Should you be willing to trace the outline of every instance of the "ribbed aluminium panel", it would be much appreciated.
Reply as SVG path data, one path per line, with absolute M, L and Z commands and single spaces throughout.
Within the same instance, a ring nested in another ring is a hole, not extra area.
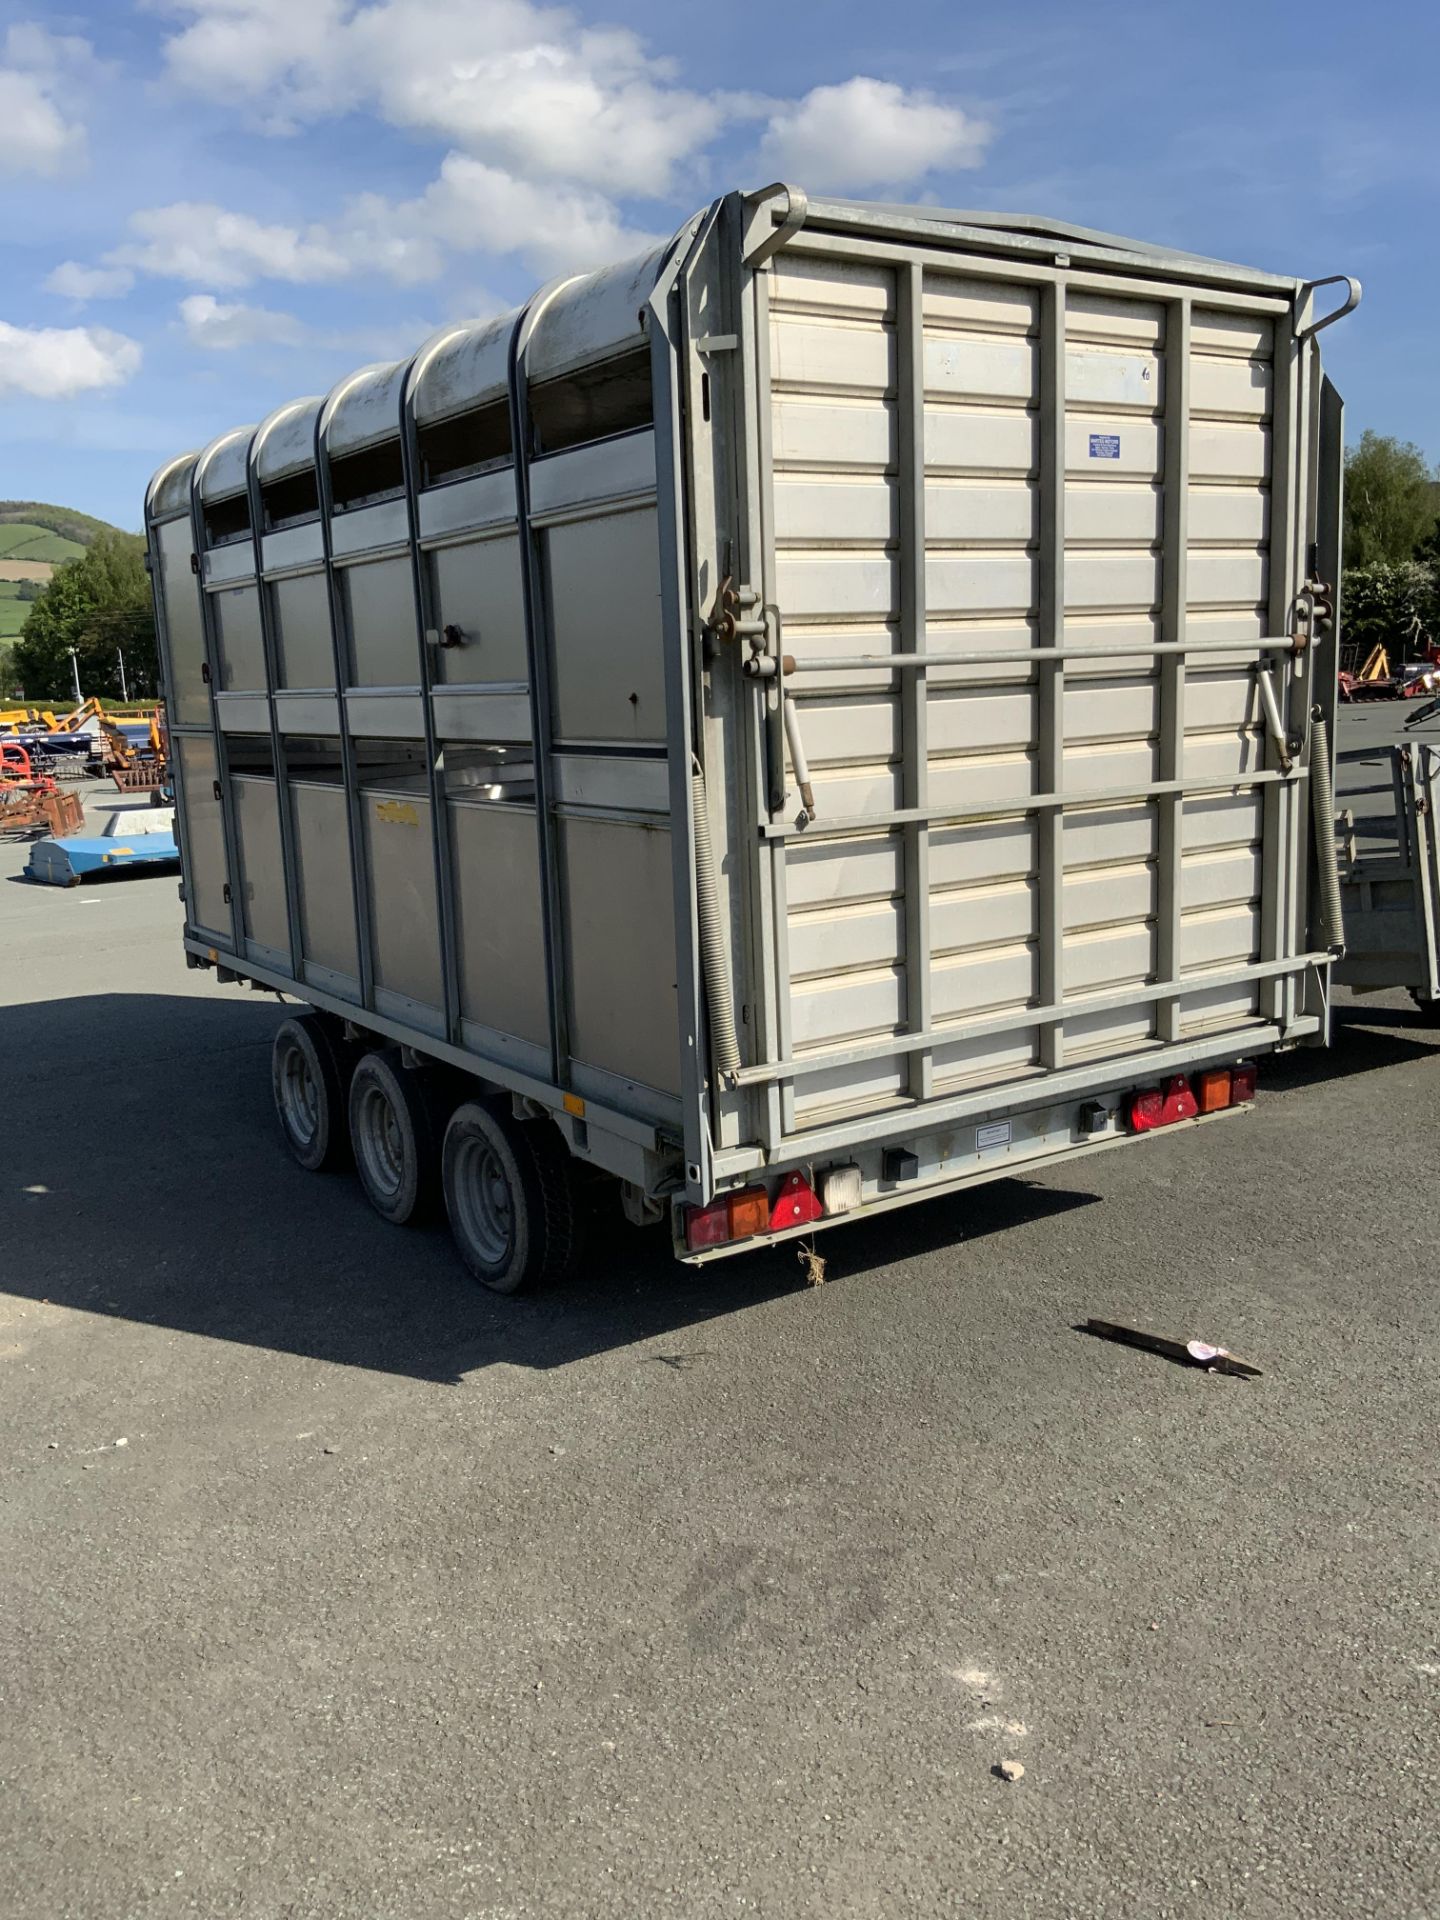
M 1077 1061 L 1156 1043 L 1163 803 L 1112 797 L 1162 780 L 1168 687 L 1161 659 L 1144 651 L 1164 638 L 1167 392 L 1176 299 L 1085 289 L 1063 295 L 1058 446 L 1063 452 L 1062 640 L 1097 656 L 1064 664 L 1052 748 L 1068 803 L 1060 832 L 1058 987 L 1068 1005 L 1059 1043 Z M 903 266 L 793 250 L 772 263 L 768 301 L 775 583 L 788 651 L 800 660 L 885 655 L 903 646 Z M 1041 1028 L 1022 1017 L 1043 998 L 1040 817 L 1022 807 L 1046 787 L 1041 671 L 999 661 L 929 669 L 923 700 L 928 805 L 948 810 L 1015 800 L 1017 812 L 928 828 L 927 960 L 935 1090 L 1039 1072 Z M 826 820 L 888 813 L 903 806 L 906 727 L 902 674 L 842 666 L 792 681 L 816 798 L 815 836 L 790 845 L 784 867 L 790 1041 L 797 1057 L 860 1046 L 866 1059 L 795 1078 L 796 1121 L 893 1103 L 911 1085 L 905 1055 L 876 1056 L 875 1043 L 909 1030 L 905 830 L 824 837 Z M 922 649 L 999 654 L 1041 649 L 1043 285 L 926 265 L 922 301 L 924 608 Z M 1273 382 L 1271 319 L 1193 305 L 1181 342 L 1188 459 L 1185 474 L 1185 632 L 1207 645 L 1233 638 L 1241 649 L 1266 633 Z M 1188 984 L 1175 1015 L 1181 1035 L 1243 1021 L 1259 1008 L 1256 988 L 1206 989 L 1204 979 L 1260 957 L 1263 807 L 1254 791 L 1179 802 L 1175 968 Z M 1184 674 L 1177 772 L 1187 781 L 1241 780 L 1264 765 L 1253 648 L 1191 659 Z M 1015 1029 L 943 1043 L 946 1025 L 1009 1015 Z M 1113 1000 L 1133 988 L 1135 1003 L 1085 1012 L 1086 996 Z

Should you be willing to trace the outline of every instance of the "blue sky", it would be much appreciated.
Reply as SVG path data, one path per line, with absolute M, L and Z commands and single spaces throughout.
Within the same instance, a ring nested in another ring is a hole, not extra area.
M 708 0 L 591 0 L 570 9 L 503 0 L 99 0 L 70 7 L 0 2 L 0 496 L 49 498 L 137 527 L 146 478 L 162 460 L 374 359 L 399 356 L 439 324 L 511 303 L 559 268 L 621 255 L 725 188 L 785 176 L 810 189 L 1033 211 L 1291 273 L 1356 273 L 1366 284 L 1362 310 L 1326 336 L 1328 366 L 1347 397 L 1351 438 L 1367 425 L 1411 439 L 1440 459 L 1440 387 L 1432 317 L 1440 305 L 1440 8 L 1408 0 L 1358 9 L 1329 0 L 1213 0 L 1204 7 L 839 0 L 803 8 Z

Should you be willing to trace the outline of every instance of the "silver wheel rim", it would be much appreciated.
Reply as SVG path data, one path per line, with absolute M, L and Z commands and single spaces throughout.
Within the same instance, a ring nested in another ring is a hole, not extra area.
M 285 1050 L 280 1067 L 278 1088 L 281 1113 L 288 1131 L 300 1145 L 309 1146 L 315 1139 L 320 1125 L 320 1091 L 303 1049 L 292 1042 Z
M 470 1136 L 459 1142 L 455 1153 L 453 1191 L 455 1209 L 464 1239 L 485 1267 L 499 1272 L 507 1265 L 514 1242 L 515 1210 L 510 1180 L 495 1148 L 486 1139 Z
M 356 1144 L 363 1169 L 372 1187 L 388 1200 L 398 1195 L 405 1175 L 406 1159 L 404 1140 L 396 1110 L 384 1089 L 371 1080 L 361 1090 L 356 1118 Z

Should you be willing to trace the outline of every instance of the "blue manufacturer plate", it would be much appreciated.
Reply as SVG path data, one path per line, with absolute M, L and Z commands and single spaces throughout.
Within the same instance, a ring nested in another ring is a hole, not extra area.
M 1089 454 L 1091 459 L 1105 459 L 1118 460 L 1120 456 L 1120 436 L 1116 434 L 1093 434 L 1089 435 Z

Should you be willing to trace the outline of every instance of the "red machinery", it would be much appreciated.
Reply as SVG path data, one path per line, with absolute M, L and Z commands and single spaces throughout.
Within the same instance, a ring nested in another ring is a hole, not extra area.
M 0 833 L 41 833 L 57 836 L 72 834 L 83 826 L 83 808 L 77 794 L 61 791 L 53 777 L 35 774 L 29 751 L 17 741 L 0 739 Z

